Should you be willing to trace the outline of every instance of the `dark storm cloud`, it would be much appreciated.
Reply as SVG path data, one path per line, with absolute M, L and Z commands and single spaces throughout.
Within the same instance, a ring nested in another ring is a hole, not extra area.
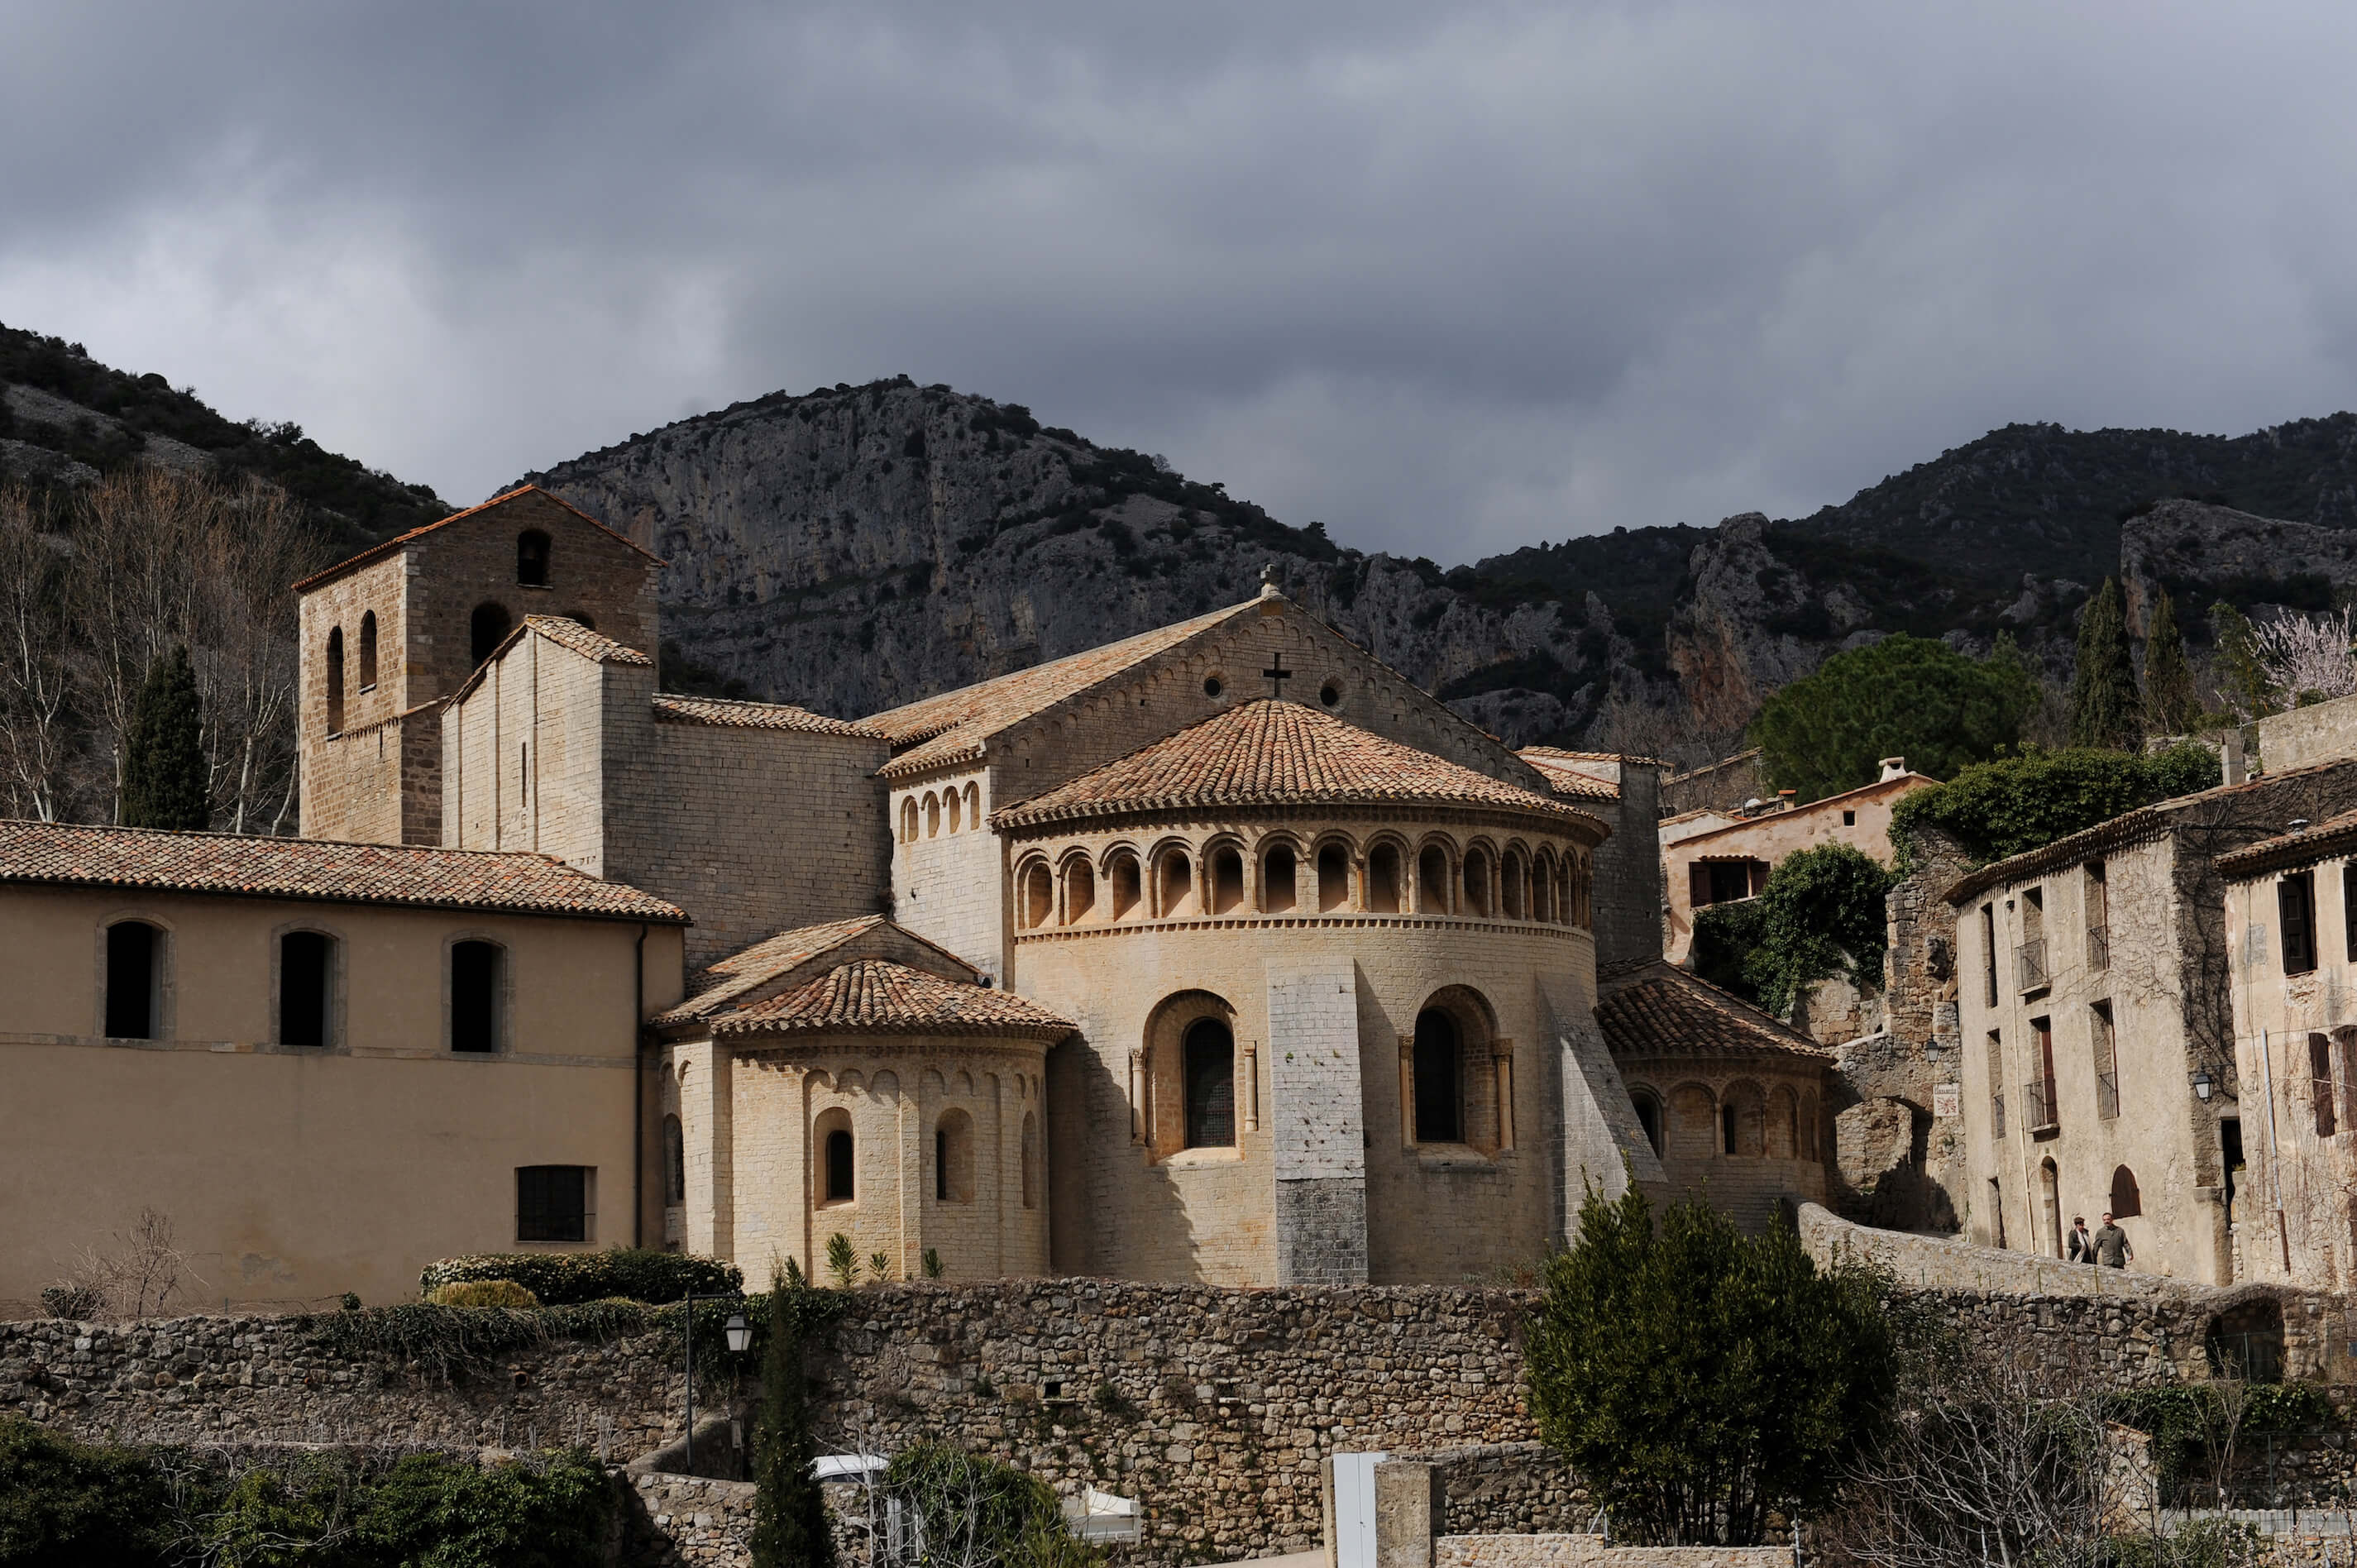
M 232 413 L 296 418 L 328 443 L 468 500 L 524 469 L 737 397 L 901 371 L 1028 404 L 1098 439 L 1156 450 L 1296 521 L 1322 517 L 1341 537 L 1458 559 L 1544 535 L 1817 505 L 2011 419 L 2236 430 L 2356 403 L 2357 293 L 2348 265 L 2357 145 L 2340 77 L 2355 30 L 2341 8 L 1993 5 L 1160 6 L 69 6 L 10 19 L 0 73 L 0 319 L 81 338 L 104 359 L 190 381 Z

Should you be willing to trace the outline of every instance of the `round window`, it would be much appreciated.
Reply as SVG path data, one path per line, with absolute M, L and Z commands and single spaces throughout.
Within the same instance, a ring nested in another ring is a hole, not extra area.
M 1203 683 L 1204 693 L 1209 697 L 1217 698 L 1222 694 L 1224 689 L 1223 683 L 1220 677 L 1214 675 L 1206 678 Z
M 1339 704 L 1341 698 L 1341 693 L 1338 684 L 1329 682 L 1321 686 L 1318 695 L 1322 705 L 1331 708 Z

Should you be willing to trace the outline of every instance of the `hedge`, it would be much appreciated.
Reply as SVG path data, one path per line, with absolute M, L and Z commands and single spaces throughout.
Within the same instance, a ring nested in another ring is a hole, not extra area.
M 480 1254 L 441 1260 L 428 1264 L 421 1274 L 420 1295 L 430 1299 L 442 1285 L 507 1281 L 522 1286 L 545 1305 L 574 1305 L 617 1298 L 656 1304 L 682 1301 L 688 1294 L 718 1295 L 742 1293 L 742 1273 L 736 1265 L 708 1258 L 642 1249 L 616 1249 L 602 1252 L 525 1254 Z

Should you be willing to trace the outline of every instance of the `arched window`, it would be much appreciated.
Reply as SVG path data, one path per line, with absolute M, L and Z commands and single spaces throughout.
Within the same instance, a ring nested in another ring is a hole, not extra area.
M 1496 913 L 1492 871 L 1494 863 L 1487 850 L 1478 847 L 1468 852 L 1465 862 L 1465 896 L 1466 912 L 1484 918 L 1491 917 Z
M 918 806 L 914 796 L 903 799 L 901 806 L 900 837 L 903 842 L 912 842 L 917 838 L 918 825 Z
M 1296 853 L 1291 845 L 1280 843 L 1266 850 L 1262 862 L 1262 906 L 1264 912 L 1280 913 L 1292 911 L 1296 906 L 1297 868 Z
M 2112 1177 L 2109 1210 L 2115 1219 L 2137 1217 L 2141 1214 L 2140 1194 L 2136 1179 L 2129 1166 L 2123 1165 L 2115 1168 Z
M 1663 1109 L 1660 1101 L 1651 1090 L 1641 1089 L 1632 1093 L 1632 1102 L 1647 1142 L 1657 1156 L 1664 1152 Z
M 551 537 L 543 531 L 528 530 L 519 535 L 517 545 L 517 580 L 522 585 L 548 586 L 551 552 Z
M 331 628 L 327 640 L 326 656 L 326 687 L 327 729 L 329 734 L 340 733 L 344 727 L 345 709 L 345 649 L 341 628 Z
M 1215 915 L 1228 914 L 1240 908 L 1243 901 L 1243 872 L 1240 851 L 1232 845 L 1223 845 L 1213 852 L 1211 863 L 1211 913 Z
M 1543 850 L 1534 862 L 1532 883 L 1532 897 L 1531 918 L 1541 923 L 1551 923 L 1555 919 L 1554 897 L 1555 876 L 1555 861 L 1551 853 Z
M 289 1046 L 323 1047 L 329 1045 L 336 941 L 332 937 L 317 931 L 298 930 L 283 933 L 279 940 L 279 1043 Z
M 1421 852 L 1417 862 L 1416 914 L 1447 914 L 1450 909 L 1449 863 L 1446 853 L 1437 845 L 1428 845 Z
M 929 791 L 924 798 L 925 835 L 928 839 L 939 836 L 942 822 L 942 811 L 938 795 Z
M 1174 849 L 1164 854 L 1157 862 L 1156 904 L 1158 918 L 1178 918 L 1193 911 L 1195 891 L 1191 861 L 1186 851 Z
M 853 1134 L 847 1125 L 838 1125 L 826 1132 L 823 1142 L 823 1202 L 846 1203 L 855 1199 L 855 1147 Z
M 945 793 L 947 831 L 953 834 L 961 832 L 963 816 L 962 792 L 953 789 Z
M 1688 1083 L 1677 1087 L 1669 1098 L 1668 1155 L 1684 1159 L 1707 1159 L 1719 1151 L 1720 1140 L 1717 1102 L 1710 1090 L 1701 1084 Z
M 106 928 L 105 1036 L 112 1039 L 153 1039 L 158 1037 L 164 938 L 161 929 L 142 920 L 121 920 Z
M 1039 1207 L 1040 1155 L 1038 1123 L 1034 1114 L 1027 1110 L 1021 1125 L 1020 1144 L 1020 1179 L 1022 1206 L 1028 1210 Z
M 685 1201 L 684 1152 L 683 1131 L 680 1118 L 676 1114 L 665 1116 L 663 1122 L 665 1187 L 665 1203 L 670 1206 L 683 1205 Z
M 378 620 L 372 610 L 364 613 L 360 626 L 358 654 L 358 686 L 363 693 L 371 689 L 378 683 Z
M 1800 1157 L 1799 1104 L 1797 1097 L 1792 1088 L 1780 1086 L 1769 1096 L 1766 1133 L 1766 1153 L 1770 1157 L 1790 1159 Z
M 1528 881 L 1528 865 L 1520 850 L 1509 850 L 1503 858 L 1501 875 L 1501 911 L 1506 918 L 1520 920 L 1525 918 L 1528 908 L 1526 895 Z
M 1065 903 L 1063 925 L 1079 925 L 1092 913 L 1095 901 L 1095 877 L 1093 869 L 1085 855 L 1076 854 L 1067 862 L 1064 871 Z
M 1023 926 L 1028 929 L 1039 929 L 1047 925 L 1052 916 L 1053 890 L 1049 870 L 1044 863 L 1034 862 L 1024 871 L 1021 890 L 1020 916 Z
M 1459 1030 L 1455 1019 L 1442 1008 L 1427 1008 L 1417 1016 L 1414 1039 L 1412 1077 L 1415 1138 L 1418 1144 L 1454 1144 L 1463 1141 Z
M 1125 853 L 1114 855 L 1109 865 L 1107 874 L 1112 902 L 1111 918 L 1116 921 L 1135 914 L 1142 898 L 1142 881 L 1139 862 L 1135 854 Z
M 456 1052 L 479 1053 L 496 1051 L 500 1045 L 503 952 L 500 946 L 490 941 L 470 940 L 451 944 L 449 961 L 448 1010 L 450 1048 Z
M 1329 844 L 1320 847 L 1317 857 L 1318 907 L 1321 913 L 1343 909 L 1349 902 L 1349 859 L 1347 851 L 1340 844 Z
M 1722 1152 L 1727 1155 L 1757 1158 L 1766 1154 L 1766 1099 L 1760 1086 L 1749 1080 L 1741 1080 L 1727 1087 L 1722 1108 L 1724 1139 Z
M 1369 852 L 1364 905 L 1370 913 L 1398 913 L 1403 908 L 1402 853 L 1392 843 L 1379 843 Z
M 1182 1046 L 1185 1118 L 1185 1148 L 1234 1146 L 1234 1054 L 1232 1036 L 1224 1022 L 1206 1017 L 1189 1026 Z
M 974 1198 L 974 1129 L 972 1118 L 963 1108 L 946 1111 L 936 1124 L 934 1143 L 934 1187 L 936 1202 L 968 1204 Z
M 486 602 L 475 607 L 470 618 L 471 665 L 479 667 L 494 653 L 510 632 L 512 623 L 509 613 L 503 606 L 494 602 Z
M 963 789 L 966 819 L 971 828 L 978 829 L 984 825 L 980 811 L 978 786 L 969 782 Z

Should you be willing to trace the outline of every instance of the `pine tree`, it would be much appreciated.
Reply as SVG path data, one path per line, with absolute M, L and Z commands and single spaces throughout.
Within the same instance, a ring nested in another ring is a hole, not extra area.
M 2070 723 L 2074 745 L 2124 749 L 2132 748 L 2140 735 L 2142 704 L 2136 685 L 2132 653 L 2116 582 L 2107 577 L 2096 596 L 2082 612 L 2079 626 L 2075 671 L 2070 699 Z
M 814 1474 L 816 1456 L 805 1382 L 802 1311 L 807 1283 L 773 1274 L 770 1297 L 770 1321 L 762 1370 L 762 1402 L 755 1448 L 756 1509 L 750 1555 L 755 1568 L 834 1568 L 834 1552 L 823 1495 Z
M 152 661 L 133 712 L 125 740 L 121 818 L 124 827 L 202 831 L 210 822 L 209 770 L 201 742 L 202 706 L 185 644 Z
M 2167 736 L 2188 734 L 2201 710 L 2191 668 L 2188 660 L 2173 607 L 2173 596 L 2163 590 L 2156 606 L 2147 643 L 2144 685 L 2148 727 L 2152 733 Z

